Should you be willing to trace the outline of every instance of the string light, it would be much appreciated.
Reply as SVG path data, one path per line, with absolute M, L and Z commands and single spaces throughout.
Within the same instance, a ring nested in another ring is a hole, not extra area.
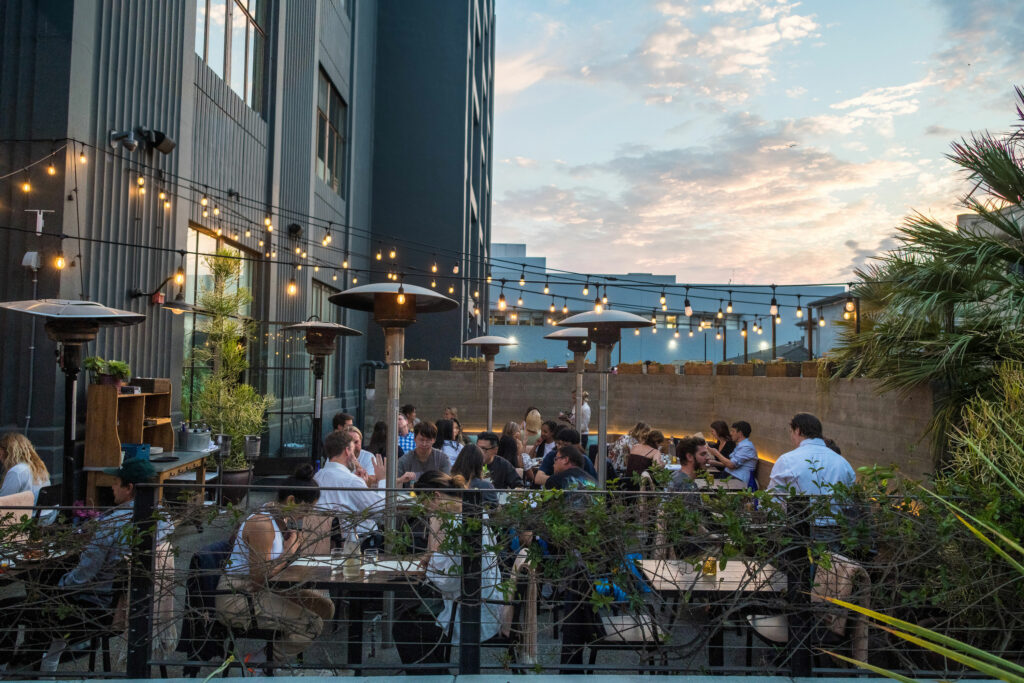
M 720 328 L 716 328 L 716 340 L 721 340 L 722 335 L 721 334 Z
M 436 288 L 437 284 L 435 279 L 432 279 L 430 284 L 431 288 Z
M 66 266 L 66 260 L 64 256 L 62 250 L 55 255 L 54 261 L 54 267 L 58 270 L 63 270 Z
M 843 313 L 843 319 L 845 320 L 849 320 L 851 315 L 850 311 L 844 310 Z
M 501 282 L 501 289 L 498 301 L 498 309 L 502 311 L 506 310 L 507 305 L 504 293 L 503 291 L 505 282 L 503 279 Z
M 453 265 L 452 272 L 454 274 L 458 274 L 459 272 L 459 267 L 458 263 L 457 263 Z
M 523 300 L 521 292 L 517 300 L 517 305 L 521 307 L 523 306 Z
M 342 268 L 344 269 L 348 269 L 349 265 L 348 256 L 346 255 L 342 262 Z
M 855 303 L 853 297 L 847 297 L 844 307 L 847 312 L 853 312 L 855 308 Z
M 604 289 L 604 294 L 602 298 L 602 303 L 606 306 L 608 305 L 608 301 L 607 284 Z
M 301 263 L 300 263 L 296 265 L 296 269 L 299 271 L 301 271 L 303 266 L 302 265 Z
M 87 157 L 84 150 L 84 144 L 81 153 L 80 151 L 79 159 L 79 163 L 83 165 L 87 163 Z
M 48 175 L 52 176 L 56 175 L 57 170 L 52 160 L 53 159 L 48 163 L 47 170 Z
M 689 287 L 688 285 L 686 288 L 686 293 L 684 303 L 684 312 L 687 317 L 692 317 L 693 311 L 690 301 L 688 297 Z
M 332 275 L 332 279 L 333 281 L 337 281 L 338 277 L 337 271 L 333 271 Z
M 358 283 L 358 276 L 357 276 L 354 274 L 353 273 L 352 282 L 353 285 Z
M 399 305 L 403 305 L 406 303 L 406 299 L 404 291 L 404 287 L 400 284 L 398 291 L 396 299 Z
M 376 259 L 377 261 L 381 261 L 382 259 L 382 253 L 380 249 L 378 249 L 376 253 Z
M 294 278 L 291 278 L 287 285 L 287 295 L 293 296 L 297 294 L 298 289 L 297 284 Z
M 569 313 L 569 309 L 567 305 L 567 299 L 564 298 L 563 301 L 562 313 L 564 314 L 568 314 Z
M 180 266 L 176 271 L 174 277 L 174 283 L 179 286 L 182 286 L 185 282 L 186 275 L 184 270 Z
M 550 291 L 549 286 L 549 280 L 546 279 L 543 291 L 544 294 L 549 294 Z M 488 281 L 490 281 L 489 279 L 488 277 Z
M 473 295 L 474 300 L 479 300 L 480 296 L 479 290 L 474 290 Z
M 295 248 L 295 254 L 297 254 L 297 255 L 301 253 L 301 247 L 297 246 Z
M 325 233 L 324 242 L 325 245 L 332 243 L 332 237 L 331 228 L 333 224 L 329 223 L 327 229 Z
M 797 295 L 798 305 L 796 309 L 795 316 L 799 319 L 803 317 L 803 311 L 800 300 L 800 295 Z
M 492 281 L 492 276 L 489 268 L 488 271 L 486 278 L 487 283 L 491 283 Z
M 167 199 L 167 195 L 165 191 L 161 189 L 158 194 L 158 198 L 162 201 Z
M 819 327 L 824 327 L 826 324 L 826 322 L 822 314 L 821 316 L 820 314 L 818 322 Z
M 772 298 L 770 304 L 770 311 L 771 316 L 776 316 L 778 312 L 778 303 L 775 295 L 776 285 L 771 285 L 772 291 Z
M 556 311 L 556 307 L 554 299 L 553 298 L 549 306 L 549 310 L 552 314 Z
M 209 216 L 209 210 L 204 208 L 202 211 L 202 215 L 205 219 L 206 218 Z
M 245 236 L 248 238 L 251 237 L 251 229 L 247 227 L 245 232 Z
M 525 285 L 525 268 L 524 266 L 521 272 L 521 276 L 519 280 L 519 284 L 521 287 Z
M 510 319 L 513 321 L 517 321 L 518 317 L 518 316 L 517 312 L 513 310 L 510 315 Z
M 437 273 L 438 271 L 438 267 L 435 259 L 431 267 L 431 272 L 433 273 Z
M 634 334 L 635 336 L 639 336 L 640 332 L 640 329 L 638 328 L 634 328 Z
M 746 336 L 747 338 L 747 330 L 745 326 L 741 329 L 741 336 L 745 338 Z
M 209 205 L 209 200 L 205 193 L 201 196 L 200 202 L 201 206 L 205 207 Z
M 673 334 L 674 338 L 678 338 L 680 337 L 680 333 L 678 329 L 676 329 Z
M 780 324 L 782 323 L 782 319 L 781 314 L 780 314 L 775 317 L 775 324 Z
M 396 248 L 392 247 L 389 252 L 389 257 L 392 261 L 396 258 Z
M 219 216 L 220 214 L 220 210 L 218 206 L 216 205 L 214 205 L 213 212 L 215 216 Z
M 137 183 L 139 187 L 143 187 L 145 184 L 145 180 L 144 176 L 140 175 L 137 178 Z
M 727 293 L 729 293 L 729 297 L 726 308 L 726 313 L 732 314 L 733 310 L 732 294 L 731 290 Z
M 688 335 L 690 338 L 694 337 L 694 332 L 692 328 L 688 330 Z
M 603 312 L 603 305 L 599 297 L 595 297 L 594 304 L 594 311 L 599 314 Z
M 657 325 L 657 320 L 656 313 L 652 311 L 651 320 L 652 325 Z
M 585 284 L 582 290 L 583 297 L 584 296 L 588 296 L 589 294 L 589 279 L 588 279 Z
M 719 308 L 717 312 L 716 317 L 719 319 L 723 319 L 724 317 L 721 300 L 719 300 Z
M 271 215 L 267 214 L 264 219 L 264 224 L 269 233 L 273 231 L 273 227 Z
M 660 304 L 664 306 L 666 303 L 667 299 L 664 289 L 661 293 L 660 298 Z
M 32 191 L 32 187 L 31 182 L 27 176 L 26 176 L 21 184 L 21 189 L 23 193 L 28 193 Z
M 217 227 L 215 231 L 215 232 L 218 237 L 222 235 L 223 233 L 223 231 L 221 227 Z
M 454 294 L 455 290 L 454 285 L 449 285 L 448 292 L 450 294 Z
M 142 186 L 141 185 L 138 189 L 138 191 L 140 196 L 144 196 L 147 192 L 146 187 Z

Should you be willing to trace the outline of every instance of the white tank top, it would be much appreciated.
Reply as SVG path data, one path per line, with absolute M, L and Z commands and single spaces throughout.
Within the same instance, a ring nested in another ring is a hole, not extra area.
M 263 512 L 256 512 L 248 517 L 238 529 L 232 550 L 225 568 L 225 573 L 229 575 L 243 575 L 249 573 L 250 548 L 244 541 L 243 534 L 246 523 L 254 517 L 259 515 L 266 516 L 270 519 L 274 529 L 274 537 L 270 553 L 270 560 L 278 560 L 283 554 L 283 533 L 272 517 Z

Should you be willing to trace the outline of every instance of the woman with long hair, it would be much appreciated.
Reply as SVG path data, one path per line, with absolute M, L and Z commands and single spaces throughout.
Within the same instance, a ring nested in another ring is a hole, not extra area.
M 532 406 L 527 408 L 523 422 L 520 426 L 523 437 L 523 441 L 524 447 L 528 448 L 534 445 L 540 437 L 542 418 L 538 409 Z
M 609 453 L 610 458 L 613 465 L 617 471 L 621 471 L 625 469 L 626 465 L 626 460 L 630 452 L 633 447 L 644 442 L 651 429 L 650 425 L 642 421 L 636 423 L 634 427 L 627 433 L 621 436 L 612 447 Z
M 663 433 L 658 430 L 650 430 L 646 436 L 643 442 L 632 447 L 627 458 L 624 476 L 628 483 L 635 474 L 639 474 L 656 464 L 664 465 L 662 454 L 660 449 L 665 440 Z
M 510 437 L 517 443 L 517 452 L 513 463 L 519 462 L 515 467 L 522 467 L 521 456 L 525 449 L 525 445 L 523 439 L 523 433 L 520 424 L 514 421 L 510 421 L 504 425 L 501 435 L 503 437 Z
M 456 459 L 463 447 L 462 443 L 455 439 L 453 420 L 447 419 L 441 419 L 436 422 L 437 431 L 437 435 L 435 439 L 434 447 L 444 453 L 447 457 L 449 461 L 449 466 L 453 465 Z
M 482 490 L 481 498 L 485 504 L 494 505 L 498 504 L 498 498 L 492 483 L 484 479 L 484 459 L 483 452 L 475 444 L 469 444 L 462 449 L 451 469 L 451 476 L 461 476 L 468 484 L 468 488 Z
M 383 421 L 379 421 L 375 423 L 367 448 L 368 451 L 375 455 L 385 456 L 387 444 L 387 423 Z
M 216 605 L 219 620 L 229 627 L 248 630 L 254 621 L 260 628 L 276 630 L 275 652 L 286 659 L 295 657 L 308 648 L 321 632 L 325 621 L 332 618 L 334 610 L 331 600 L 318 592 L 308 589 L 280 591 L 271 588 L 268 581 L 295 560 L 306 542 L 300 524 L 320 497 L 320 489 L 313 477 L 313 466 L 307 463 L 298 467 L 293 474 L 277 487 L 276 499 L 266 504 L 245 519 L 236 533 L 231 553 L 219 584 Z M 259 651 L 252 656 L 259 658 Z
M 430 514 L 428 548 L 423 564 L 428 583 L 439 592 L 443 600 L 443 606 L 439 611 L 426 600 L 417 600 L 401 607 L 403 630 L 402 637 L 395 640 L 402 663 L 409 665 L 445 662 L 449 643 L 458 643 L 460 634 L 459 612 L 462 608 L 456 604 L 461 592 L 461 552 L 446 541 L 448 534 L 459 527 L 462 510 L 462 493 L 468 482 L 460 475 L 451 475 L 432 470 L 421 474 L 413 486 L 426 511 Z M 481 559 L 480 641 L 484 642 L 495 636 L 499 631 L 502 595 L 499 589 L 501 579 L 497 557 L 491 550 L 484 550 Z M 485 523 L 482 529 L 482 548 L 495 547 L 488 527 Z M 436 673 L 436 669 L 419 672 L 413 668 L 407 673 Z
M 37 505 L 39 490 L 51 484 L 48 471 L 29 440 L 22 434 L 15 432 L 9 432 L 0 437 L 0 464 L 4 469 L 3 483 L 0 487 L 0 496 L 4 496 L 27 491 L 31 491 L 33 495 L 33 505 Z M 57 513 L 56 509 L 46 510 L 39 518 L 45 524 L 52 522 Z
M 497 456 L 507 460 L 516 468 L 522 468 L 521 448 L 519 442 L 514 438 L 508 435 L 504 435 L 499 438 Z

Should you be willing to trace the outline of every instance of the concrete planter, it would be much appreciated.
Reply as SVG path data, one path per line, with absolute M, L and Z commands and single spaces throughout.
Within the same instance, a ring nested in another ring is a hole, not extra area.
M 642 364 L 636 363 L 631 363 L 629 364 L 619 364 L 617 367 L 617 374 L 643 374 L 643 368 Z
M 803 377 L 808 378 L 808 377 L 815 378 L 818 376 L 818 371 L 819 365 L 817 361 L 803 361 L 801 364 L 801 373 Z
M 430 369 L 429 361 L 425 360 L 408 360 L 404 362 L 406 370 L 422 371 L 426 371 Z
M 766 376 L 766 370 L 767 366 L 763 363 L 759 363 L 757 364 L 752 364 L 753 370 L 753 375 L 761 377 Z
M 678 373 L 678 366 L 671 364 L 661 364 L 660 367 L 660 374 L 674 375 Z
M 547 367 L 547 361 L 531 362 L 509 361 L 509 370 L 514 372 L 527 371 L 546 371 Z
M 597 368 L 596 364 L 588 361 L 584 365 L 584 372 L 595 372 Z M 570 359 L 567 363 L 567 367 L 570 372 L 575 372 L 575 361 Z
M 720 363 L 715 366 L 716 368 L 716 374 L 720 376 L 731 376 L 736 375 L 736 365 Z
M 486 364 L 483 362 L 477 362 L 462 360 L 451 360 L 450 369 L 454 371 L 471 371 L 478 370 L 482 371 L 486 368 Z
M 713 375 L 714 367 L 711 363 L 691 363 L 689 362 L 684 365 L 684 375 L 710 376 Z
M 754 364 L 744 363 L 746 364 L 736 364 L 734 367 L 734 374 L 738 376 L 743 376 L 750 377 L 754 376 Z
M 801 363 L 773 363 L 765 365 L 765 375 L 768 377 L 800 377 L 801 373 Z

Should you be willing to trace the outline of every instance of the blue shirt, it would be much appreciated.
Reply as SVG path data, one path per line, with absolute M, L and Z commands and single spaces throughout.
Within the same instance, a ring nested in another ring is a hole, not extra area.
M 734 468 L 725 468 L 725 471 L 734 477 L 741 480 L 745 485 L 748 484 L 756 466 L 758 457 L 755 447 L 749 439 L 745 438 L 737 443 L 734 450 L 728 458 L 733 462 Z
M 415 448 L 415 439 L 414 435 L 411 431 L 403 436 L 399 434 L 397 442 L 398 442 L 399 456 L 403 455 L 407 452 Z
M 554 461 L 557 454 L 557 448 L 554 448 L 545 455 L 539 468 L 540 471 L 546 474 L 550 477 L 554 474 Z M 583 465 L 582 469 L 591 476 L 597 479 L 597 474 L 593 464 L 588 456 L 584 455 L 583 460 Z
M 781 455 L 772 468 L 768 490 L 816 496 L 826 496 L 832 498 L 834 485 L 839 484 L 850 486 L 855 482 L 856 473 L 846 459 L 826 446 L 822 438 L 803 439 L 796 449 Z M 819 517 L 814 521 L 819 526 L 835 524 L 835 519 L 840 513 L 840 506 L 833 501 L 831 505 L 832 518 Z

